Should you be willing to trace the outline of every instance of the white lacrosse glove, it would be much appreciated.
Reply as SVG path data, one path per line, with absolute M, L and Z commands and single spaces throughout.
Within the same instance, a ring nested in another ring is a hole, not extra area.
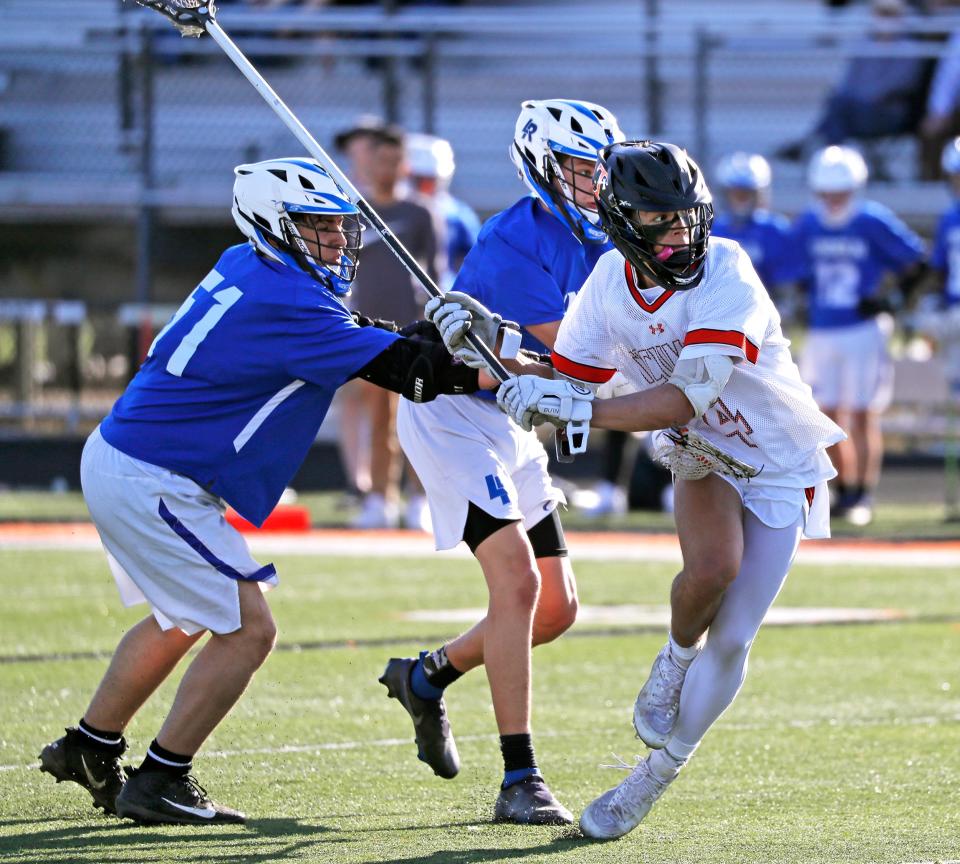
M 567 380 L 548 379 L 532 375 L 519 375 L 501 384 L 497 394 L 497 402 L 502 411 L 510 416 L 523 428 L 528 430 L 547 421 L 559 427 L 569 427 L 572 423 L 576 428 L 572 431 L 579 431 L 579 425 L 588 427 L 592 414 L 593 391 Z
M 425 305 L 425 315 L 437 328 L 448 351 L 466 365 L 475 368 L 484 368 L 488 365 L 480 353 L 469 342 L 465 336 L 471 329 L 481 341 L 493 350 L 503 328 L 503 340 L 499 356 L 506 359 L 514 359 L 519 351 L 521 336 L 518 325 L 489 310 L 480 302 L 461 292 L 451 291 L 440 297 L 431 298 Z

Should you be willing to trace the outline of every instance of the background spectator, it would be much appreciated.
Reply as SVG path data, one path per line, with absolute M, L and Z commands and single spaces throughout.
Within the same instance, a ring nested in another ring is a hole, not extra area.
M 443 269 L 442 231 L 438 231 L 435 215 L 422 203 L 410 197 L 401 197 L 399 185 L 406 172 L 403 131 L 396 126 L 382 126 L 373 132 L 371 149 L 360 149 L 369 160 L 361 170 L 367 172 L 367 199 L 435 282 Z M 399 490 L 402 460 L 396 434 L 396 410 L 398 397 L 394 394 L 381 395 L 376 387 L 356 379 L 343 390 L 343 403 L 348 416 L 359 410 L 366 412 L 370 431 L 369 446 L 370 485 L 354 527 L 383 528 L 396 526 L 399 514 Z M 350 301 L 351 308 L 375 317 L 395 321 L 409 321 L 420 317 L 427 295 L 381 239 L 373 231 L 366 231 L 364 239 L 363 269 L 358 271 Z M 428 526 L 428 509 L 422 491 L 417 490 L 408 502 L 404 522 L 409 527 L 424 528 Z M 349 449 L 357 430 L 344 421 L 340 426 L 342 449 Z M 358 146 L 356 134 L 345 139 L 344 147 Z
M 815 128 L 800 140 L 781 147 L 775 154 L 780 158 L 796 161 L 805 158 L 817 147 L 915 132 L 922 118 L 924 100 L 935 63 L 931 58 L 877 54 L 876 47 L 885 45 L 895 48 L 908 42 L 907 20 L 908 6 L 901 0 L 873 0 L 871 5 L 872 19 L 868 42 L 871 53 L 851 57 L 841 80 L 828 98 Z
M 448 140 L 430 135 L 414 133 L 407 136 L 406 145 L 409 170 L 409 181 L 413 190 L 433 205 L 445 223 L 446 245 L 446 267 L 441 281 L 444 291 L 450 288 L 463 260 L 475 243 L 481 227 L 480 219 L 468 204 L 452 195 L 449 191 L 455 169 L 454 151 Z

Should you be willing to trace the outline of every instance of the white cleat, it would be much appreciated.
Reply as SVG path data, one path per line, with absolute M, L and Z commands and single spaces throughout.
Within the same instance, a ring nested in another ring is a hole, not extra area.
M 634 727 L 639 738 L 651 749 L 662 749 L 670 738 L 678 716 L 680 696 L 687 670 L 678 666 L 671 658 L 668 643 L 659 652 L 653 664 L 649 678 L 640 691 L 634 706 Z
M 580 827 L 583 834 L 594 839 L 611 840 L 621 837 L 633 830 L 645 817 L 671 781 L 658 779 L 652 772 L 647 760 L 641 760 L 632 770 L 629 776 L 618 785 L 593 800 L 583 812 L 580 818 Z
M 364 530 L 387 529 L 397 528 L 398 520 L 398 509 L 395 503 L 386 501 L 383 495 L 376 493 L 369 493 L 364 497 L 360 513 L 351 522 L 351 528 Z
M 403 525 L 406 529 L 432 533 L 432 524 L 431 515 L 427 498 L 421 495 L 414 495 L 408 501 L 404 513 Z

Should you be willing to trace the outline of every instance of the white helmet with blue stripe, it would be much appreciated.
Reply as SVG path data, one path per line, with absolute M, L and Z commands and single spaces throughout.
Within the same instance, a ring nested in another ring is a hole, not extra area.
M 772 173 L 768 161 L 760 154 L 737 151 L 726 156 L 717 165 L 716 177 L 719 185 L 723 188 L 735 188 L 759 192 L 768 188 L 771 184 Z
M 266 257 L 303 271 L 340 297 L 349 293 L 356 271 L 361 243 L 361 227 L 358 208 L 346 198 L 325 169 L 315 160 L 305 157 L 295 157 L 270 160 L 236 166 L 232 213 L 235 223 L 256 249 Z M 332 231 L 343 235 L 345 245 L 321 242 L 321 234 L 326 235 Z M 340 217 L 331 230 L 329 221 L 319 222 L 318 217 Z
M 576 204 L 577 187 L 571 188 L 563 176 L 557 157 L 566 156 L 596 161 L 600 151 L 609 144 L 623 141 L 625 137 L 614 115 L 602 106 L 579 100 L 550 99 L 524 101 L 516 126 L 510 156 L 525 184 L 552 212 L 564 221 L 581 241 L 605 242 L 607 238 L 600 225 L 598 211 Z
M 956 137 L 948 141 L 942 150 L 941 159 L 941 166 L 944 174 L 949 175 L 960 174 L 960 137 Z

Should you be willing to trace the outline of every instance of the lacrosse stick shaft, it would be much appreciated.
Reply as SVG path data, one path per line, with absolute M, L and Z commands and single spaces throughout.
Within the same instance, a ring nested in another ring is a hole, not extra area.
M 355 205 L 408 271 L 432 297 L 440 297 L 443 293 L 348 178 L 341 170 L 216 21 L 211 18 L 204 22 L 205 29 L 308 152 L 324 166 L 334 181 Z M 466 338 L 482 356 L 491 374 L 501 381 L 508 380 L 510 374 L 488 346 L 471 331 L 467 331 Z

